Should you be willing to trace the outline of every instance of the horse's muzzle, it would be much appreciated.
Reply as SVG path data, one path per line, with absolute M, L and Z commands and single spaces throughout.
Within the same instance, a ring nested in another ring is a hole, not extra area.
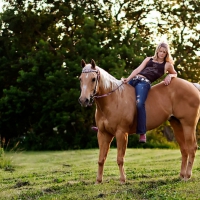
M 81 97 L 80 96 L 79 100 L 78 100 L 81 105 L 81 106 L 86 107 L 90 105 L 90 99 Z

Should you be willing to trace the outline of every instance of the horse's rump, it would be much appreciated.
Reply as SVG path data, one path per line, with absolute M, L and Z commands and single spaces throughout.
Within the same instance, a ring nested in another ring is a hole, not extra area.
M 146 104 L 147 122 L 147 129 L 149 130 L 155 128 L 167 120 L 172 116 L 176 117 L 177 119 L 181 119 L 188 118 L 188 115 L 192 115 L 196 116 L 198 112 L 200 104 L 200 94 L 193 84 L 185 80 L 178 78 L 173 78 L 171 82 L 168 86 L 164 85 L 162 82 L 152 87 L 148 95 L 148 97 L 145 106 Z

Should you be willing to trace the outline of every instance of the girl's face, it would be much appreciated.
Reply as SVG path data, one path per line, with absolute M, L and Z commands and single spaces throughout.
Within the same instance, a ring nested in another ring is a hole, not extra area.
M 159 48 L 159 49 L 157 53 L 158 58 L 164 60 L 164 59 L 167 55 L 167 49 L 163 47 Z

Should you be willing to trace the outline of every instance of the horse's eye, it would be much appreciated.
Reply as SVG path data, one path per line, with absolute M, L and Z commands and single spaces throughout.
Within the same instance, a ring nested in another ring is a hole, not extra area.
M 81 78 L 79 76 L 79 81 L 81 81 Z
M 96 78 L 94 78 L 93 77 L 92 82 L 95 82 Z

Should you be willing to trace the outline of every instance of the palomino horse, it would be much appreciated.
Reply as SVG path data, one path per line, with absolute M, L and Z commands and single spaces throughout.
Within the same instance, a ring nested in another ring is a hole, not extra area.
M 117 145 L 117 163 L 119 167 L 121 184 L 126 181 L 126 177 L 124 169 L 124 160 L 125 152 L 127 147 L 128 135 L 136 132 L 136 100 L 134 88 L 128 84 L 122 84 L 122 81 L 116 79 L 95 64 L 93 59 L 90 64 L 86 64 L 84 60 L 82 60 L 82 72 L 80 77 L 81 93 L 79 101 L 82 106 L 88 106 L 93 99 L 95 100 L 96 108 L 95 118 L 98 129 L 99 158 L 98 163 L 98 169 L 96 183 L 101 183 L 103 179 L 104 164 L 109 150 L 111 141 L 116 137 Z M 197 148 L 196 133 L 196 126 L 200 116 L 200 99 L 199 84 L 193 84 L 185 80 L 178 78 L 173 78 L 169 86 L 165 86 L 162 82 L 152 87 L 150 91 L 146 103 L 147 123 L 146 125 L 148 131 L 157 127 L 167 120 L 169 120 L 172 127 L 182 155 L 182 161 L 180 173 L 180 179 L 187 180 L 191 177 L 193 164 Z

